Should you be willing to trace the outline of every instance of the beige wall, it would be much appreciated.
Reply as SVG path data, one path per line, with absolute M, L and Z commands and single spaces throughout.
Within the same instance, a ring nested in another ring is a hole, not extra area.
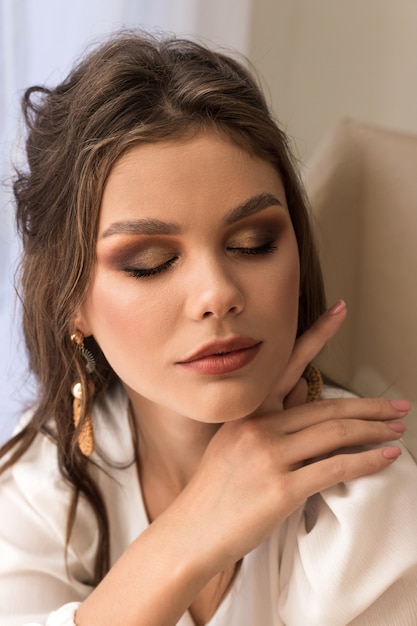
M 308 0 L 252 0 L 250 27 L 247 52 L 251 60 L 259 69 L 269 88 L 274 110 L 295 140 L 300 157 L 306 161 L 324 133 L 341 118 L 347 116 L 396 128 L 417 132 L 417 0 Z
M 390 133 L 373 136 L 365 126 L 355 134 L 351 124 L 341 126 L 338 132 L 345 135 L 338 144 L 335 137 L 315 152 L 316 145 L 340 119 L 346 117 L 417 134 L 417 0 L 252 0 L 252 13 L 247 52 L 252 62 L 259 68 L 268 87 L 275 113 L 295 141 L 298 154 L 304 163 L 311 162 L 306 171 L 309 190 L 318 218 L 327 289 L 332 299 L 345 297 L 350 313 L 346 324 L 325 353 L 330 365 L 329 370 L 334 379 L 361 394 L 409 398 L 415 406 L 408 422 L 407 442 L 417 459 L 417 444 L 415 307 L 412 300 L 415 282 L 415 260 L 412 254 L 415 248 L 415 143 L 407 137 Z M 398 302 L 406 300 L 410 317 L 407 323 Z M 352 378 L 338 376 L 349 360 Z M 360 167 L 361 188 L 352 173 Z M 370 301 L 380 296 L 383 304 L 375 307 Z M 355 260 L 361 264 L 360 275 L 355 274 Z M 359 218 L 361 233 L 356 231 Z M 351 208 L 361 209 L 358 215 Z

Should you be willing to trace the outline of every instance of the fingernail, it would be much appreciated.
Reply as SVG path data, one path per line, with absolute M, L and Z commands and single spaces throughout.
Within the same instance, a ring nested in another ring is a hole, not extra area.
M 407 412 L 410 410 L 411 406 L 410 402 L 407 400 L 390 400 L 391 406 L 395 409 L 401 412 Z
M 329 310 L 328 308 L 327 314 L 330 315 L 335 315 L 339 313 L 346 308 L 346 302 L 342 300 L 338 300 Z
M 405 424 L 404 424 L 400 422 L 396 422 L 392 423 L 389 423 L 388 425 L 390 429 L 397 433 L 401 433 L 401 434 L 405 432 L 406 428 Z
M 398 458 L 401 454 L 402 453 L 401 448 L 397 447 L 398 446 L 394 446 L 392 447 L 384 448 L 382 451 L 383 456 L 387 459 L 392 461 Z

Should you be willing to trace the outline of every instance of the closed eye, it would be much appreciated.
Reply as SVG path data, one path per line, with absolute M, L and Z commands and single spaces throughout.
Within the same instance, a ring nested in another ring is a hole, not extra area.
M 178 257 L 174 256 L 158 266 L 147 268 L 127 267 L 122 271 L 135 278 L 148 278 L 157 275 L 166 271 L 177 261 Z M 265 255 L 274 252 L 277 248 L 274 241 L 272 241 L 260 246 L 250 247 L 239 246 L 227 247 L 227 250 L 233 254 L 240 255 Z
M 146 278 L 157 275 L 169 269 L 177 259 L 179 257 L 175 256 L 162 264 L 151 268 L 130 268 L 128 267 L 124 268 L 124 272 L 135 278 Z
M 236 246 L 226 248 L 233 253 L 239 254 L 254 255 L 262 255 L 274 252 L 277 248 L 273 241 L 267 243 L 260 246 L 252 247 L 238 247 Z

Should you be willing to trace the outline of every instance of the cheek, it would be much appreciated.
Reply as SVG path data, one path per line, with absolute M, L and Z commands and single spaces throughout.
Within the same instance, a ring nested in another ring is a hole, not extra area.
M 258 296 L 264 303 L 263 315 L 265 322 L 265 326 L 269 331 L 269 341 L 266 346 L 269 360 L 268 366 L 269 370 L 265 375 L 266 380 L 270 375 L 275 381 L 281 376 L 287 364 L 293 350 L 297 334 L 299 306 L 299 280 L 300 276 L 298 250 L 297 246 L 291 246 L 291 254 L 285 254 L 285 262 L 278 263 L 278 268 L 263 285 L 263 294 Z
M 161 305 L 162 293 L 158 293 L 156 298 L 145 297 L 141 292 L 139 286 L 133 278 L 121 287 L 118 281 L 108 276 L 97 275 L 86 301 L 85 310 L 89 328 L 111 365 L 113 355 L 130 354 L 126 348 L 150 345 L 161 334 L 165 325 L 164 316 L 160 312 L 165 310 Z
M 285 321 L 296 327 L 297 323 L 300 285 L 300 271 L 298 250 L 295 240 L 286 250 L 275 266 L 270 269 L 269 275 L 264 277 L 258 286 L 259 292 L 258 297 L 269 307 L 271 311 L 279 315 L 278 319 Z
M 89 315 L 90 325 L 97 340 L 99 340 L 104 331 L 114 334 L 137 331 L 137 317 L 142 317 L 138 303 L 127 297 L 126 293 L 111 289 L 111 285 L 107 286 L 99 282 L 92 289 L 88 302 L 87 308 Z
M 153 300 L 142 297 L 138 293 L 139 289 L 134 280 L 132 285 L 125 285 L 123 289 L 117 287 L 112 280 L 103 281 L 97 280 L 93 285 L 86 304 L 86 308 L 91 330 L 107 361 L 115 373 L 124 384 L 142 393 L 146 390 L 146 382 L 155 370 L 156 365 L 161 361 L 161 347 L 164 343 L 165 335 L 162 329 L 162 319 L 156 315 L 158 304 Z

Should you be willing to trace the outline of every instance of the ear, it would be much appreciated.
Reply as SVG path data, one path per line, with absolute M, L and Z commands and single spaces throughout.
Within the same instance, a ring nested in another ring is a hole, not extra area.
M 87 336 L 93 335 L 83 306 L 80 306 L 76 311 L 73 320 L 73 324 L 74 330 L 79 330 L 83 333 L 84 337 L 89 337 Z

